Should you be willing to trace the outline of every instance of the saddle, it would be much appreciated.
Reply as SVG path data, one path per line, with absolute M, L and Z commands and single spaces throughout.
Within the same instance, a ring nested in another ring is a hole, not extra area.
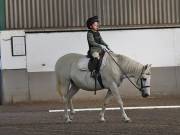
M 100 55 L 100 59 L 98 60 L 97 58 L 93 58 L 90 53 L 88 50 L 88 52 L 87 55 L 88 53 L 87 57 L 90 58 L 88 65 L 88 68 L 90 72 L 93 72 L 95 69 L 98 73 L 99 72 L 102 62 L 105 52 L 103 51 L 98 55 Z
M 99 59 L 94 59 L 94 58 L 88 55 L 85 57 L 84 57 L 79 60 L 78 65 L 79 69 L 85 71 L 89 71 L 91 72 L 91 76 L 90 77 L 94 78 L 95 82 L 95 95 L 96 93 L 97 85 L 97 81 L 98 81 L 101 87 L 104 88 L 104 84 L 103 86 L 101 75 L 99 71 L 104 67 L 107 55 L 106 53 L 102 53 L 101 55 L 100 53 L 100 59 L 98 60 Z

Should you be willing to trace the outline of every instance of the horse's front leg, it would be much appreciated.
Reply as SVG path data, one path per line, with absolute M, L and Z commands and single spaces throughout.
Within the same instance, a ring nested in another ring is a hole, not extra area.
M 123 118 L 124 116 L 125 122 L 131 122 L 130 118 L 128 117 L 125 111 L 123 106 L 123 102 L 119 92 L 119 89 L 115 83 L 113 83 L 110 88 L 111 91 L 113 95 L 118 103 L 120 107 L 120 111 L 121 111 Z
M 101 112 L 100 113 L 100 121 L 104 122 L 105 120 L 104 116 L 106 107 L 109 102 L 110 98 L 111 100 L 112 94 L 111 90 L 108 90 L 108 91 L 104 99 L 104 101 Z

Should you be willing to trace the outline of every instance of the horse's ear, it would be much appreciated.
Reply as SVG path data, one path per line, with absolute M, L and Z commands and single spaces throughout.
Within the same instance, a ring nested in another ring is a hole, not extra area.
M 150 69 L 152 65 L 153 64 L 146 64 L 145 66 L 145 70 L 148 69 Z
M 148 67 L 148 64 L 147 63 L 144 67 L 145 71 Z

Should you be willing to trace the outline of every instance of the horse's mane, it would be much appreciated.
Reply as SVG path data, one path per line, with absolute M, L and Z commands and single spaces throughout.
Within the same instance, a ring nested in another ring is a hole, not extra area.
M 116 57 L 118 61 L 118 63 L 124 71 L 125 72 L 128 74 L 132 74 L 137 75 L 141 74 L 143 66 L 142 64 L 124 55 L 120 54 L 114 54 Z

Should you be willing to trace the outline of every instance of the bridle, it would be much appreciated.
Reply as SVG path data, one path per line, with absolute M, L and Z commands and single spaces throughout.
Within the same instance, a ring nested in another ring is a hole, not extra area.
M 129 77 L 126 73 L 125 71 L 124 73 L 124 71 L 121 67 L 109 52 L 110 51 L 108 51 L 105 49 L 104 48 L 105 52 L 107 52 L 109 55 L 113 60 L 119 68 L 123 74 L 130 82 L 130 83 L 134 85 L 134 87 L 136 87 L 139 91 L 143 92 L 144 90 L 144 88 L 152 87 L 149 85 L 145 86 L 144 87 L 143 82 L 146 78 L 144 78 L 142 77 L 145 67 L 143 66 L 141 73 L 138 79 L 137 78 L 137 83 L 140 79 L 141 83 L 141 87 L 139 88 Z M 149 75 L 151 74 L 146 74 Z
M 142 77 L 143 75 L 143 74 L 145 67 L 143 66 L 141 73 L 139 77 L 140 78 L 138 78 L 136 83 L 138 83 L 139 79 L 140 81 L 141 87 L 139 89 L 138 87 L 139 91 L 143 92 L 144 87 L 145 88 L 148 88 L 152 86 L 148 85 L 144 86 L 143 84 L 143 80 L 144 81 L 147 79 Z M 151 74 L 147 74 L 145 75 L 149 75 Z

